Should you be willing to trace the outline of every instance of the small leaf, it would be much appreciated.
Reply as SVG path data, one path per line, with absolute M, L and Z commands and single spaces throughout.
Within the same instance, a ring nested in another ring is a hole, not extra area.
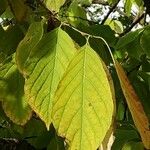
M 142 35 L 141 38 L 141 45 L 146 54 L 150 57 L 150 41 L 149 43 L 150 39 L 150 26 L 147 26 L 145 30 L 144 30 Z
M 144 146 L 148 149 L 150 149 L 150 133 L 149 122 L 147 117 L 145 113 L 142 105 L 130 82 L 123 69 L 121 65 L 116 61 L 115 63 L 115 67 L 120 81 L 123 92 L 127 102 L 128 106 L 133 118 L 135 124 L 141 136 Z
M 85 13 L 87 13 L 84 8 L 80 5 L 79 4 L 77 1 L 73 1 L 69 7 L 68 9 L 68 13 L 67 11 L 68 16 L 71 16 L 67 18 L 69 21 L 69 23 L 76 27 L 80 26 L 81 24 L 85 24 L 83 25 L 88 26 L 88 24 L 85 20 L 83 23 L 83 20 L 79 19 L 80 18 L 82 18 L 86 20 L 87 18 L 87 14 Z M 77 17 L 72 17 L 74 16 L 78 16 L 78 18 Z
M 56 92 L 55 99 L 53 106 L 52 117 L 54 126 L 58 132 L 59 135 L 66 138 L 66 141 L 70 147 L 68 148 L 71 150 L 84 150 L 82 149 L 91 150 L 96 150 L 99 146 L 103 140 L 111 124 L 114 108 L 113 101 L 113 97 L 105 69 L 102 62 L 96 53 L 86 44 L 77 54 L 73 59 L 70 64 Z
M 51 11 L 59 12 L 60 7 L 64 4 L 66 0 L 44 0 L 44 2 L 47 8 Z
M 144 150 L 144 146 L 143 146 L 142 142 L 137 142 L 131 141 L 133 142 L 129 142 L 124 145 L 122 149 L 123 150 Z
M 23 125 L 30 119 L 32 112 L 25 99 L 24 94 L 24 79 L 17 69 L 17 67 L 14 61 L 11 62 L 3 64 L 0 65 L 0 97 L 2 100 L 2 104 L 4 111 L 9 118 L 15 123 L 21 125 Z
M 123 31 L 123 26 L 120 21 L 117 20 L 107 19 L 105 23 L 105 24 L 110 26 L 112 30 L 113 30 L 117 33 L 122 33 Z
M 25 83 L 25 91 L 26 97 L 28 102 L 32 108 L 40 117 L 46 124 L 46 125 L 48 129 L 51 122 L 51 111 L 53 96 L 57 88 L 58 84 L 62 77 L 70 61 L 74 55 L 76 51 L 74 44 L 72 40 L 62 29 L 58 28 L 56 28 L 56 29 L 49 33 L 43 36 L 43 37 L 39 43 L 34 47 L 30 50 L 30 54 L 26 60 L 25 64 L 23 66 L 19 61 L 18 64 L 23 68 L 25 77 L 27 79 Z M 24 51 L 26 51 L 25 49 L 20 52 L 20 55 L 24 56 Z
M 120 38 L 118 42 L 117 43 L 115 48 L 118 49 L 124 48 L 125 46 L 129 44 L 137 38 L 138 36 L 142 31 L 142 29 L 140 29 L 133 32 L 130 32 L 124 36 Z
M 141 60 L 141 57 L 144 53 L 145 55 L 145 53 L 142 47 L 141 46 L 140 41 L 140 37 L 139 35 L 136 39 L 127 45 L 126 46 L 125 48 L 124 46 L 124 51 L 127 51 L 129 55 L 130 56 L 137 59 L 137 60 Z
M 126 0 L 125 3 L 125 11 L 128 17 L 129 16 L 130 16 L 131 13 L 131 9 L 133 4 L 133 0 Z

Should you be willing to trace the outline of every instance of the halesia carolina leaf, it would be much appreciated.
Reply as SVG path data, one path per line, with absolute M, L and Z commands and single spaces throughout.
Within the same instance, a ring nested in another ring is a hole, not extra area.
M 13 61 L 1 64 L 0 65 L 0 99 L 2 100 L 2 104 L 4 111 L 9 118 L 15 123 L 19 125 L 23 125 L 30 119 L 32 112 L 32 111 L 27 103 L 25 99 L 24 92 L 24 79 L 22 75 L 20 74 L 14 61 L 13 59 Z
M 47 8 L 51 11 L 59 12 L 60 7 L 64 4 L 66 0 L 44 0 L 44 2 Z
M 45 123 L 48 129 L 51 122 L 51 118 L 52 102 L 54 94 L 57 88 L 58 84 L 62 77 L 70 61 L 73 57 L 76 50 L 73 42 L 66 32 L 65 32 L 60 28 L 56 28 L 56 29 L 49 33 L 48 32 L 32 50 L 31 48 L 30 54 L 27 59 L 26 62 L 23 67 L 24 73 L 26 79 L 25 86 L 25 91 L 26 97 L 28 102 L 32 108 L 40 117 Z M 23 58 L 24 53 L 23 49 L 20 53 L 21 54 Z
M 107 75 L 103 66 L 104 65 L 98 56 L 93 49 L 88 46 L 90 45 L 85 45 L 76 55 L 71 62 L 63 78 L 60 83 L 56 92 L 55 99 L 53 105 L 53 109 L 52 113 L 53 123 L 59 135 L 66 138 L 66 142 L 68 143 L 70 150 L 96 150 L 99 146 L 103 140 L 110 126 L 112 121 L 113 111 L 114 110 L 113 97 Z
M 132 117 L 137 128 L 141 136 L 144 146 L 148 149 L 150 149 L 150 130 L 149 125 L 150 125 L 147 117 L 145 113 L 142 105 L 137 95 L 124 71 L 121 65 L 116 61 L 115 64 L 116 69 L 121 85 L 122 89 L 128 105 L 130 111 L 132 115 Z
M 21 73 L 24 74 L 24 66 L 28 57 L 29 57 L 31 50 L 32 49 L 35 47 L 42 38 L 43 34 L 43 22 L 35 22 L 31 24 L 24 38 L 19 44 L 17 48 L 16 59 L 18 68 Z
M 146 54 L 150 57 L 150 50 L 149 49 L 150 45 L 149 40 L 150 42 L 150 26 L 147 26 L 143 32 L 140 40 L 140 43 L 142 47 Z

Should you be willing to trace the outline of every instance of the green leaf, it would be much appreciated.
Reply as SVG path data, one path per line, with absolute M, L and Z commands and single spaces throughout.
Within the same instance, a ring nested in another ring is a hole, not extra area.
M 103 40 L 98 38 L 89 38 L 89 42 L 91 47 L 95 50 L 105 63 L 106 65 L 110 65 L 111 60 L 112 62 L 111 58 L 110 53 L 109 53 L 107 48 Z
M 124 48 L 124 47 L 136 39 L 142 31 L 142 29 L 140 29 L 133 32 L 130 32 L 124 36 L 120 38 L 118 42 L 117 43 L 115 48 L 118 49 Z
M 77 1 L 73 1 L 75 2 L 72 2 L 68 10 L 67 15 L 68 16 L 70 16 L 66 19 L 68 19 L 70 24 L 72 24 L 72 25 L 77 27 L 78 26 L 81 24 L 88 25 L 87 23 L 89 22 L 85 21 L 82 20 L 85 19 L 86 20 L 87 18 L 86 13 L 87 13 L 84 8 L 80 6 Z M 79 19 L 82 18 L 83 18 L 83 19 Z
M 146 54 L 150 57 L 150 48 L 149 50 L 150 46 L 150 26 L 147 26 L 144 31 L 141 37 L 141 45 Z
M 124 145 L 122 149 L 123 150 L 144 150 L 144 146 L 143 146 L 142 142 L 137 142 L 131 141 L 133 142 L 129 142 Z
M 144 1 L 142 0 L 134 0 L 138 7 L 143 7 L 144 3 Z
M 40 117 L 46 124 L 46 125 L 48 129 L 51 122 L 51 111 L 53 96 L 57 88 L 58 84 L 62 77 L 70 61 L 74 55 L 76 51 L 74 44 L 72 40 L 62 29 L 58 28 L 56 28 L 56 29 L 49 33 L 43 36 L 43 37 L 39 43 L 32 50 L 31 48 L 30 54 L 27 59 L 25 65 L 20 67 L 24 67 L 24 75 L 27 79 L 25 83 L 25 91 L 26 97 L 28 102 L 32 108 Z M 25 50 L 20 52 L 20 56 L 25 56 L 23 55 Z M 18 64 L 20 63 L 19 61 Z
M 10 19 L 14 18 L 14 16 L 10 8 L 11 7 L 7 7 L 3 14 L 2 13 L 1 18 L 5 20 L 5 18 Z M 5 1 L 6 1 L 7 0 L 5 0 Z
M 15 123 L 20 125 L 24 125 L 30 118 L 32 113 L 31 114 L 31 110 L 26 101 L 24 95 L 24 79 L 21 74 L 20 74 L 14 61 L 12 60 L 13 61 L 3 64 L 0 65 L 0 97 L 2 100 L 2 104 L 4 111 L 9 118 Z
M 113 30 L 117 33 L 122 33 L 123 31 L 123 26 L 120 21 L 117 20 L 107 19 L 105 23 L 105 24 L 110 26 L 112 30 Z
M 36 46 L 41 39 L 43 35 L 43 23 L 41 22 L 35 22 L 31 24 L 24 38 L 19 44 L 17 48 L 16 58 L 18 68 L 21 73 L 24 73 L 24 66 L 28 57 L 29 57 L 31 50 L 32 49 Z M 22 54 L 23 51 L 23 56 Z
M 124 119 L 125 111 L 125 107 L 123 103 L 121 101 L 118 105 L 117 114 L 116 119 L 119 120 L 123 120 Z
M 125 3 L 125 11 L 128 16 L 130 16 L 131 12 L 131 10 L 133 3 L 134 0 L 126 0 Z
M 109 4 L 116 4 L 118 1 L 119 0 L 107 0 Z
M 48 144 L 47 150 L 53 150 L 51 149 L 56 150 L 65 150 L 64 143 L 63 139 L 59 137 L 56 135 L 50 140 L 49 146 Z
M 100 25 L 92 25 L 88 27 L 84 26 L 82 26 L 80 30 L 88 33 L 95 36 L 99 36 L 105 39 L 108 44 L 113 47 L 114 47 L 115 44 L 116 46 L 116 41 L 115 32 L 107 25 L 102 25 L 98 24 Z
M 5 0 L 0 0 L 0 15 L 6 10 L 7 6 L 7 1 Z
M 38 149 L 42 149 L 46 148 L 47 144 L 48 145 L 51 138 L 51 136 L 50 132 L 48 132 L 44 123 L 39 119 L 32 118 L 24 127 L 24 129 L 23 136 L 25 140 L 33 146 Z
M 139 136 L 136 130 L 133 130 L 128 127 L 124 127 L 124 129 L 122 125 L 122 127 L 118 129 L 117 128 L 115 133 L 114 137 L 115 135 L 115 140 L 112 146 L 112 150 L 121 150 L 124 144 L 128 142 L 129 141 L 136 139 L 140 140 L 139 139 Z
M 47 8 L 51 11 L 59 12 L 60 7 L 64 4 L 66 0 L 44 0 L 44 2 Z
M 88 5 L 92 3 L 92 0 L 84 0 L 80 1 L 82 0 L 77 0 L 78 3 L 82 4 L 83 5 Z M 76 0 L 73 0 L 75 1 L 76 1 Z
M 14 25 L 16 26 L 10 26 L 5 32 L 1 27 L 0 31 L 1 29 L 0 34 L 1 34 L 0 43 L 0 51 L 4 52 L 5 54 L 9 55 L 13 54 L 16 50 L 17 47 L 19 43 L 22 39 L 24 35 L 23 34 L 23 33 L 18 25 Z
M 59 86 L 55 96 L 55 100 L 53 104 L 53 109 L 52 113 L 53 123 L 59 135 L 66 138 L 66 141 L 70 147 L 69 150 L 96 150 L 101 143 L 105 136 L 107 131 L 111 124 L 114 107 L 111 89 L 103 64 L 103 63 L 96 53 L 88 45 L 84 45 L 71 62 Z
M 82 35 L 80 32 L 78 32 L 72 28 L 68 26 L 64 26 L 64 29 L 75 42 L 76 43 L 80 46 L 81 46 L 85 45 L 86 41 L 86 38 L 83 36 Z
M 139 35 L 136 39 L 127 45 L 126 46 L 124 49 L 125 52 L 128 52 L 129 56 L 133 57 L 131 58 L 135 58 L 139 60 L 140 60 L 142 55 L 145 54 L 145 53 L 141 46 L 140 41 L 140 37 Z

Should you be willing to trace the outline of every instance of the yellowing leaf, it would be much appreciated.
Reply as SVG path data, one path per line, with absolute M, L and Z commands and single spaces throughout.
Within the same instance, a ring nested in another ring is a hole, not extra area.
M 76 51 L 74 44 L 71 38 L 62 29 L 58 28 L 51 32 L 44 35 L 40 42 L 32 49 L 30 50 L 30 54 L 26 60 L 26 62 L 23 67 L 24 67 L 24 73 L 26 78 L 25 87 L 25 92 L 27 99 L 28 102 L 32 108 L 40 117 L 46 124 L 46 125 L 48 129 L 51 122 L 51 116 L 52 104 L 53 96 L 57 88 L 58 84 L 62 77 L 70 61 L 74 55 Z M 23 56 L 24 54 L 25 49 L 19 54 Z
M 144 146 L 148 149 L 150 149 L 150 130 L 149 125 L 150 125 L 147 117 L 145 113 L 142 105 L 131 84 L 123 69 L 121 65 L 120 65 L 116 60 L 115 65 L 117 72 L 121 85 L 123 92 L 127 102 L 129 108 L 133 118 L 135 124 L 141 136 Z
M 25 99 L 24 92 L 24 79 L 21 74 L 20 74 L 14 61 L 7 63 L 0 64 L 0 97 L 2 100 L 2 104 L 4 111 L 9 118 L 15 123 L 20 125 L 24 125 L 30 118 L 32 113 L 32 111 L 27 103 Z
M 44 2 L 47 8 L 51 11 L 59 12 L 60 7 L 64 4 L 66 0 L 44 0 Z
M 55 100 L 53 104 L 53 109 L 52 113 L 53 123 L 59 135 L 66 138 L 66 140 L 69 145 L 69 150 L 96 150 L 104 139 L 105 135 L 111 124 L 114 107 L 113 102 L 113 97 L 107 76 L 102 62 L 96 53 L 86 44 L 77 54 L 73 59 L 70 64 L 59 86 L 55 96 Z

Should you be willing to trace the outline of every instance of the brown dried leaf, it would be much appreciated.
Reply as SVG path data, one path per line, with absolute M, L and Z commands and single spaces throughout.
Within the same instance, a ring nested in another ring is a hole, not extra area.
M 137 95 L 130 82 L 121 65 L 116 61 L 115 62 L 115 66 L 120 82 L 122 89 L 128 105 L 130 111 L 132 115 L 132 117 L 137 128 L 141 136 L 144 146 L 148 149 L 150 149 L 150 133 L 149 122 L 139 98 Z

